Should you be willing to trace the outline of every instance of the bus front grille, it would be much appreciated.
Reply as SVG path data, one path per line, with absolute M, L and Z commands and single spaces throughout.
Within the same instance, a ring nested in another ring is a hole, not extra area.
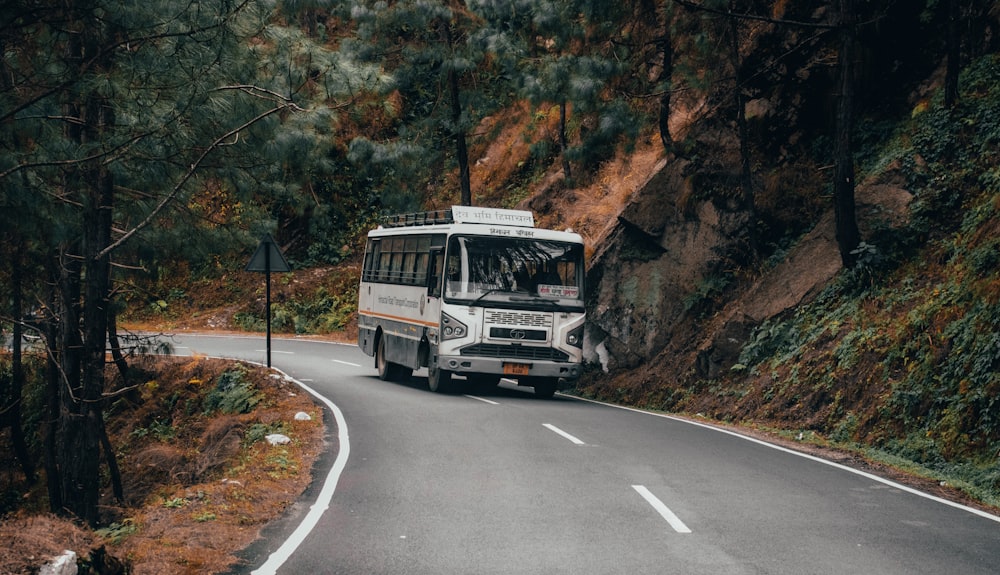
M 531 328 L 552 328 L 552 314 L 548 313 L 523 312 L 519 311 L 503 310 L 487 310 L 485 317 L 485 323 L 490 324 Z
M 462 348 L 460 352 L 462 356 L 469 356 L 523 360 L 568 362 L 569 358 L 568 354 L 558 350 L 547 347 L 541 347 L 514 345 L 486 344 L 480 344 Z

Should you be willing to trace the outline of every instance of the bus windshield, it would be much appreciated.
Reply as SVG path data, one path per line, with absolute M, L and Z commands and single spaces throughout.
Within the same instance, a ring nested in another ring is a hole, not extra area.
M 454 236 L 449 240 L 445 273 L 445 299 L 457 303 L 475 303 L 486 300 L 492 304 L 504 302 L 532 303 L 547 307 L 562 305 L 582 306 L 584 265 L 582 245 L 567 242 L 488 236 Z

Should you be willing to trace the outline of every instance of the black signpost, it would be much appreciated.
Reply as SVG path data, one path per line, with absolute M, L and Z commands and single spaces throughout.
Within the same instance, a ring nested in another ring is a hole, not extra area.
M 278 246 L 273 239 L 270 234 L 265 234 L 261 239 L 257 248 L 246 267 L 246 271 L 257 272 L 264 272 L 266 276 L 266 340 L 267 368 L 271 367 L 271 308 L 270 276 L 271 272 L 290 272 L 290 267 Z

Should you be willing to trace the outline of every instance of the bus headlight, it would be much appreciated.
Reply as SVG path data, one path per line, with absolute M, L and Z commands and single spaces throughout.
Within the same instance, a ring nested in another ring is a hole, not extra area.
M 575 328 L 567 334 L 567 343 L 572 346 L 577 348 L 582 349 L 583 345 L 584 326 L 581 324 L 579 327 Z
M 466 336 L 468 332 L 467 326 L 461 322 L 450 316 L 442 313 L 441 322 L 441 336 L 442 340 L 458 339 Z

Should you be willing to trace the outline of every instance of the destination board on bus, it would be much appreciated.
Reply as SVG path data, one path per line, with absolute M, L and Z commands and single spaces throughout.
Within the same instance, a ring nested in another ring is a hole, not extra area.
M 542 285 L 537 286 L 537 291 L 540 296 L 554 297 L 559 298 L 577 298 L 579 293 L 579 288 L 573 286 L 551 285 L 542 284 Z
M 452 217 L 456 223 L 464 223 L 487 224 L 526 227 L 534 227 L 533 213 L 529 211 L 507 209 L 458 206 L 452 206 Z

